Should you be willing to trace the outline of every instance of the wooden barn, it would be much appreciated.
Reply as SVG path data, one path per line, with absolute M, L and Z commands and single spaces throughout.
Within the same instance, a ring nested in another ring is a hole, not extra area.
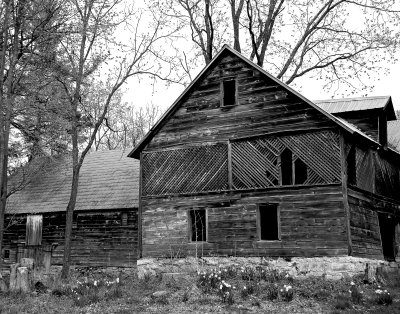
M 224 46 L 128 156 L 140 160 L 139 246 L 141 257 L 182 256 L 188 255 L 201 256 L 339 256 L 349 255 L 394 260 L 399 246 L 400 188 L 399 170 L 400 160 L 399 145 L 400 131 L 390 97 L 379 97 L 312 102 L 253 63 L 228 46 Z
M 107 266 L 130 267 L 136 266 L 137 257 L 138 231 L 137 224 L 139 177 L 139 162 L 126 157 L 127 151 L 100 151 L 88 154 L 81 169 L 77 202 L 74 217 L 72 236 L 72 264 L 86 266 Z M 24 176 L 19 175 L 11 179 L 11 185 L 15 187 L 22 184 L 18 191 L 9 197 L 6 212 L 3 256 L 6 266 L 19 261 L 21 257 L 33 257 L 39 265 L 62 265 L 65 224 L 65 214 L 70 195 L 72 171 L 71 159 L 64 157 L 53 157 L 38 170 L 29 180 L 24 182 Z

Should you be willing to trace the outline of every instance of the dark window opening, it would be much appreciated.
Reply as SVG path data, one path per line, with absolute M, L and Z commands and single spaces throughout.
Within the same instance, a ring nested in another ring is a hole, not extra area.
M 236 104 L 236 81 L 234 80 L 226 80 L 228 81 L 223 81 L 223 103 L 222 105 L 223 107 L 228 106 L 232 106 Z
M 385 260 L 391 261 L 395 261 L 395 223 L 394 218 L 386 214 L 378 213 L 378 217 L 380 233 L 381 237 L 382 250 Z
M 307 179 L 307 166 L 303 161 L 298 158 L 295 162 L 295 184 L 303 184 Z
M 281 157 L 281 169 L 282 181 L 282 185 L 291 185 L 293 184 L 292 175 L 292 152 L 288 149 L 287 148 L 282 152 Z
M 279 215 L 278 208 L 276 204 L 260 204 L 258 209 L 259 213 L 259 219 L 258 223 L 259 237 L 260 240 L 280 240 L 279 233 Z
M 207 241 L 206 236 L 207 236 L 206 215 L 206 210 L 204 209 L 200 209 L 198 210 L 191 210 L 189 211 L 190 217 L 189 216 L 190 222 L 190 241 L 196 242 L 201 241 Z
M 9 249 L 5 249 L 4 252 L 4 259 L 9 259 L 10 257 L 10 250 Z
M 356 175 L 356 150 L 355 146 L 352 146 L 347 156 L 347 170 L 348 184 L 355 185 L 357 184 Z

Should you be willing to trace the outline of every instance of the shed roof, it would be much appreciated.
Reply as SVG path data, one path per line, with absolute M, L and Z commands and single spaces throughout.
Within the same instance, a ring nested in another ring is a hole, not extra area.
M 395 120 L 393 121 L 388 121 L 387 127 L 388 135 L 388 142 L 389 146 L 399 152 L 400 152 L 400 120 Z
M 360 111 L 379 109 L 384 110 L 386 109 L 388 113 L 388 117 L 390 120 L 395 119 L 395 114 L 391 98 L 390 96 L 374 96 L 372 97 L 348 98 L 337 99 L 319 100 L 314 100 L 313 102 L 326 111 L 332 114 Z
M 79 184 L 77 201 L 75 210 L 100 210 L 134 208 L 138 207 L 139 187 L 139 162 L 131 158 L 126 157 L 128 150 L 100 151 L 90 153 L 86 156 L 80 172 Z M 67 156 L 60 156 L 52 158 L 46 165 L 41 167 L 23 188 L 10 196 L 7 202 L 6 213 L 36 213 L 65 211 L 70 197 L 72 174 L 72 165 L 71 158 Z M 16 186 L 21 182 L 21 175 L 10 180 L 12 185 Z

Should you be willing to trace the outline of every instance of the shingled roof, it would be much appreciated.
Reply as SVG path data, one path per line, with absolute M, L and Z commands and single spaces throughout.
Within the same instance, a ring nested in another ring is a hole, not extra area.
M 134 208 L 138 208 L 139 186 L 139 161 L 126 157 L 128 151 L 117 150 L 92 152 L 86 156 L 80 174 L 78 196 L 75 210 L 79 211 L 86 210 L 100 210 Z M 69 200 L 72 176 L 72 163 L 70 157 L 60 156 L 54 158 L 37 172 L 22 189 L 10 196 L 7 203 L 6 213 L 36 213 L 65 211 Z

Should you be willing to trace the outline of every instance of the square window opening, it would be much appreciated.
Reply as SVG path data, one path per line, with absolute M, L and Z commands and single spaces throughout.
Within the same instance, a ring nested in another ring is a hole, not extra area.
M 207 227 L 206 210 L 204 209 L 200 209 L 198 210 L 191 210 L 189 211 L 189 215 L 190 241 L 193 242 L 206 242 L 207 240 Z
M 228 106 L 232 106 L 236 104 L 236 81 L 234 80 L 225 80 L 227 81 L 223 81 L 223 99 L 222 106 L 224 107 Z
M 5 259 L 9 259 L 10 257 L 10 250 L 9 249 L 5 249 L 4 252 L 4 256 L 3 254 L 4 258 Z
M 258 208 L 258 230 L 259 240 L 268 240 L 266 241 L 280 240 L 280 221 L 279 212 L 277 204 L 260 204 Z

